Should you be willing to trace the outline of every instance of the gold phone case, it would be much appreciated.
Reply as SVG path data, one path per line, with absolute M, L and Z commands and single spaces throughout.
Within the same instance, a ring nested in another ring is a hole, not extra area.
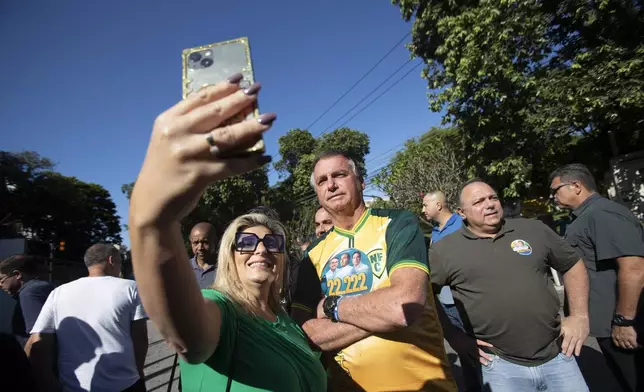
M 244 78 L 240 84 L 244 89 L 255 82 L 254 78 L 248 38 L 243 37 L 235 39 L 191 48 L 184 49 L 182 53 L 182 95 L 184 99 L 201 88 L 207 85 L 215 84 L 239 72 L 243 74 Z M 258 118 L 259 112 L 257 101 L 253 106 L 246 111 L 240 113 L 229 120 L 223 125 L 240 122 L 248 118 Z M 262 138 L 255 145 L 242 151 L 226 152 L 224 156 L 241 156 L 253 153 L 260 153 L 265 151 L 265 145 Z

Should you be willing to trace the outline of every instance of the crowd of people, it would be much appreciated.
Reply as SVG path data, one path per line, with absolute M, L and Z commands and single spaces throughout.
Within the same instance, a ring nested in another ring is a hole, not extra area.
M 441 190 L 428 190 L 423 200 L 424 217 L 437 223 L 428 242 L 415 215 L 407 210 L 367 208 L 363 198 L 364 180 L 352 158 L 339 151 L 321 153 L 313 164 L 311 182 L 320 206 L 315 215 L 315 238 L 304 246 L 302 258 L 291 256 L 285 229 L 275 212 L 259 207 L 235 219 L 218 239 L 212 224 L 200 222 L 188 234 L 193 257 L 186 252 L 180 223 L 211 183 L 258 168 L 270 161 L 268 156 L 234 154 L 254 144 L 277 118 L 271 113 L 230 125 L 226 121 L 255 102 L 260 85 L 242 89 L 239 74 L 222 83 L 206 87 L 161 114 L 155 122 L 147 154 L 131 196 L 129 226 L 135 281 L 118 278 L 121 260 L 116 247 L 99 243 L 89 248 L 84 259 L 90 275 L 55 289 L 29 272 L 28 256 L 15 256 L 0 263 L 0 284 L 24 305 L 21 340 L 12 340 L 15 364 L 30 365 L 30 374 L 16 390 L 67 391 L 145 391 L 143 366 L 147 350 L 147 317 L 180 358 L 182 391 L 457 391 L 443 339 L 459 354 L 466 391 L 589 391 L 576 359 L 589 335 L 597 338 L 606 361 L 624 391 L 644 390 L 643 340 L 644 230 L 628 209 L 598 195 L 593 178 L 583 165 L 568 165 L 553 172 L 550 186 L 553 198 L 562 207 L 571 209 L 574 219 L 564 238 L 538 220 L 504 218 L 499 194 L 482 179 L 472 179 L 461 186 L 455 213 Z M 549 277 L 550 267 L 562 274 L 566 292 L 564 316 L 560 316 L 560 300 Z

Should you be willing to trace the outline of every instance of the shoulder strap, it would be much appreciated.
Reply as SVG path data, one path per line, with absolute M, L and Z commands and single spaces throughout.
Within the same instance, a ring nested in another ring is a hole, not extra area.
M 236 347 L 239 331 L 239 325 L 240 321 L 238 316 L 237 320 L 234 338 L 233 345 L 233 349 L 231 355 L 228 371 L 228 379 L 226 388 L 225 392 L 230 392 L 232 386 L 232 382 L 234 377 L 235 365 L 235 359 Z

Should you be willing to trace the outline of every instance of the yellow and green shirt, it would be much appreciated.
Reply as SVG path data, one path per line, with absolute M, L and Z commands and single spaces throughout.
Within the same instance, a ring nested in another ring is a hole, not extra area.
M 429 274 L 426 245 L 416 217 L 408 211 L 385 209 L 367 209 L 352 230 L 334 228 L 310 246 L 299 269 L 293 307 L 313 313 L 322 297 L 331 295 L 352 296 L 365 294 L 390 285 L 390 277 L 399 268 L 417 268 Z M 338 352 L 335 357 L 335 364 L 329 367 L 330 382 L 333 390 L 398 391 L 409 390 L 430 391 L 456 391 L 444 347 L 442 332 L 434 306 L 433 296 L 430 287 L 426 306 L 422 318 L 411 326 L 393 332 L 372 335 Z

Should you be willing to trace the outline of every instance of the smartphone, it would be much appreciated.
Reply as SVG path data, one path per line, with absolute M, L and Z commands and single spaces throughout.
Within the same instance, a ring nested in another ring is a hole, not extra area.
M 240 84 L 243 89 L 255 83 L 248 38 L 244 37 L 235 39 L 191 48 L 184 49 L 182 53 L 182 95 L 184 99 L 204 86 L 215 84 L 239 72 L 243 74 L 244 78 Z M 265 142 L 261 139 L 253 145 L 239 150 L 222 152 L 221 157 L 239 157 L 257 153 L 263 153 L 265 149 Z M 253 105 L 227 121 L 224 125 L 237 123 L 249 118 L 256 118 L 260 115 L 256 100 Z

